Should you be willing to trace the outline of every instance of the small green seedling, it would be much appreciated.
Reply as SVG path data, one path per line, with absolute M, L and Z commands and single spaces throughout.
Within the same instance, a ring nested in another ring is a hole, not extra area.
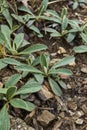
M 1 35 L 0 40 L 1 45 L 3 45 L 6 49 L 8 54 L 9 53 L 13 55 L 28 55 L 35 52 L 47 49 L 47 46 L 46 46 L 42 44 L 36 44 L 32 46 L 28 47 L 25 49 L 23 48 L 30 43 L 25 40 L 24 39 L 24 34 L 23 33 L 15 34 L 15 36 L 14 40 L 12 39 L 11 38 L 12 31 L 11 31 L 7 25 L 1 25 L 1 33 L 0 31 Z M 18 50 L 22 48 L 22 51 Z
M 6 81 L 5 86 L 4 88 L 0 88 L 0 99 L 3 103 L 2 110 L 1 108 L 0 115 L 0 128 L 2 128 L 4 130 L 10 130 L 10 121 L 9 110 L 9 106 L 12 106 L 14 108 L 18 108 L 23 109 L 27 111 L 31 111 L 35 109 L 37 107 L 34 104 L 28 101 L 25 101 L 23 98 L 22 100 L 20 95 L 31 94 L 29 93 L 34 93 L 40 90 L 42 86 L 36 81 L 33 79 L 30 80 L 18 89 L 15 85 L 17 84 L 17 82 L 23 77 L 19 74 L 15 74 L 13 75 Z
M 60 37 L 65 36 L 68 32 L 67 28 L 68 26 L 68 22 L 67 13 L 67 9 L 65 8 L 63 8 L 61 14 L 61 16 L 57 15 L 59 14 L 57 13 L 56 12 L 51 10 L 47 10 L 47 14 L 52 15 L 52 18 L 53 16 L 56 24 L 55 26 L 56 26 L 60 25 L 61 27 L 60 28 L 60 32 L 59 32 L 56 30 L 51 28 L 47 28 L 43 29 L 46 31 L 44 32 L 50 32 L 51 33 L 50 36 L 53 37 Z
M 60 86 L 64 88 L 66 88 L 66 86 L 64 82 L 59 78 L 59 75 L 72 75 L 72 73 L 69 69 L 61 68 L 60 67 L 67 65 L 75 60 L 76 59 L 72 56 L 69 56 L 64 58 L 61 60 L 57 62 L 53 65 L 50 65 L 50 59 L 49 55 L 44 55 L 46 54 L 42 55 L 36 60 L 40 60 L 35 62 L 40 63 L 39 69 L 35 69 L 37 68 L 30 65 L 27 65 L 17 66 L 14 68 L 20 71 L 23 71 L 23 76 L 25 71 L 25 73 L 30 73 L 34 75 L 35 79 L 39 82 L 42 83 L 44 82 L 44 78 L 46 78 L 48 81 L 52 90 L 57 96 L 61 96 L 62 94 L 62 92 Z
M 8 10 L 9 7 L 6 0 L 0 0 L 0 14 L 2 14 L 5 18 L 10 28 L 12 28 L 12 23 L 13 25 L 12 20 L 12 19 L 9 12 L 9 8 Z
M 40 7 L 37 12 L 37 15 L 36 15 L 28 8 L 24 6 L 21 6 L 17 9 L 20 11 L 26 13 L 23 15 L 11 14 L 12 17 L 16 20 L 22 23 L 23 24 L 25 24 L 29 29 L 34 31 L 38 36 L 39 37 L 43 37 L 43 36 L 38 28 L 38 26 L 37 28 L 34 24 L 37 20 L 37 22 L 41 20 L 41 19 L 45 19 L 43 18 L 43 14 L 46 10 L 48 5 L 48 0 L 43 0 L 40 6 Z

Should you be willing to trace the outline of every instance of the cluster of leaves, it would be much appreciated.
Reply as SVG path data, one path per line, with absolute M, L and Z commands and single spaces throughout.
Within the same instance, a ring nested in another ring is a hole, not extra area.
M 65 83 L 60 79 L 59 75 L 64 75 L 68 76 L 72 75 L 72 73 L 69 69 L 61 68 L 60 67 L 64 66 L 74 61 L 76 59 L 72 56 L 69 56 L 57 62 L 53 65 L 50 65 L 50 59 L 49 55 L 43 54 L 36 58 L 35 60 L 29 59 L 28 64 L 25 64 L 18 61 L 12 58 L 4 58 L 0 59 L 1 65 L 0 63 L 0 68 L 7 67 L 5 66 L 10 65 L 8 64 L 14 65 L 14 69 L 15 69 L 21 73 L 22 74 L 15 74 L 10 77 L 6 82 L 3 89 L 2 87 L 0 90 L 0 100 L 3 101 L 3 107 L 0 112 L 1 116 L 2 115 L 0 119 L 0 127 L 6 130 L 9 130 L 10 126 L 10 120 L 8 112 L 9 110 L 9 105 L 15 108 L 18 108 L 23 109 L 28 111 L 32 111 L 36 107 L 34 104 L 24 100 L 23 97 L 29 96 L 30 93 L 34 93 L 38 91 L 42 88 L 42 84 L 44 83 L 44 77 L 49 83 L 49 87 L 50 85 L 51 89 L 55 95 L 60 96 L 62 95 L 62 90 L 61 88 L 65 89 L 67 88 Z M 27 74 L 33 75 L 31 76 L 33 77 L 26 82 L 28 83 L 26 83 L 18 89 L 16 85 L 18 81 L 19 81 L 23 78 L 27 76 Z M 39 69 L 38 69 L 34 66 L 39 65 Z M 4 124 L 4 120 L 6 121 L 6 125 L 2 125 Z
M 59 75 L 64 75 L 68 76 L 72 75 L 72 73 L 69 69 L 61 68 L 60 67 L 70 64 L 72 62 L 74 62 L 75 58 L 73 56 L 69 56 L 65 58 L 64 58 L 57 62 L 54 65 L 50 65 L 50 56 L 47 54 L 44 54 L 40 55 L 37 59 L 33 61 L 31 65 L 23 65 L 25 64 L 18 66 L 17 66 L 14 68 L 20 71 L 23 71 L 23 77 L 24 77 L 29 73 L 33 74 L 35 79 L 41 84 L 44 82 L 44 78 L 46 78 L 48 81 L 52 91 L 58 96 L 61 96 L 62 94 L 61 87 L 63 88 L 67 88 L 65 84 L 59 77 Z M 36 69 L 34 66 L 39 64 L 40 65 L 39 68 L 41 69 Z
M 34 45 L 30 47 L 28 47 L 25 49 L 23 49 L 23 47 L 26 47 L 26 45 L 29 45 L 29 42 L 25 40 L 24 39 L 24 34 L 22 33 L 17 34 L 13 33 L 14 37 L 14 41 L 12 38 L 11 40 L 11 35 L 13 31 L 10 29 L 9 28 L 7 25 L 1 25 L 1 29 L 0 34 L 1 34 L 0 39 L 1 46 L 3 46 L 6 50 L 4 53 L 5 56 L 6 54 L 6 53 L 19 56 L 22 55 L 27 55 L 28 54 L 29 55 L 31 53 L 46 49 L 47 47 L 45 45 L 39 44 Z M 22 48 L 22 51 L 20 51 L 21 49 Z M 3 54 L 3 51 L 2 52 Z
M 75 19 L 76 20 L 71 20 L 67 18 L 67 10 L 68 9 L 64 8 L 62 10 L 61 16 L 58 15 L 57 12 L 50 10 L 48 11 L 47 9 L 47 12 L 48 14 L 53 16 L 56 20 L 55 20 L 56 22 L 54 26 L 56 26 L 54 27 L 58 29 L 53 29 L 50 27 L 45 27 L 45 31 L 51 33 L 50 36 L 53 37 L 64 37 L 68 43 L 72 42 L 76 37 L 76 36 L 80 36 L 78 37 L 82 38 L 83 41 L 87 43 L 87 22 L 83 23 L 79 23 L 81 22 L 79 21 Z
M 83 23 L 82 23 L 79 21 L 75 19 L 74 20 L 70 20 L 67 16 L 67 9 L 65 8 L 62 9 L 61 15 L 59 15 L 56 11 L 48 9 L 47 8 L 48 4 L 48 0 L 43 0 L 41 4 L 41 5 L 35 15 L 28 7 L 24 6 L 23 5 L 18 7 L 18 11 L 20 14 L 20 12 L 24 14 L 20 15 L 18 13 L 14 13 L 10 15 L 8 8 L 6 7 L 7 5 L 5 0 L 3 0 L 3 3 L 1 7 L 1 12 L 6 19 L 9 25 L 12 30 L 17 30 L 15 29 L 20 28 L 20 24 L 19 24 L 15 26 L 13 26 L 12 17 L 17 21 L 23 25 L 24 25 L 31 30 L 33 30 L 38 36 L 39 37 L 43 37 L 43 34 L 41 32 L 40 30 L 46 30 L 44 31 L 46 32 L 44 33 L 49 32 L 51 37 L 64 37 L 68 43 L 72 42 L 79 33 L 79 37 L 85 42 L 87 42 L 87 22 Z M 41 29 L 39 30 L 39 27 L 37 27 L 36 28 L 35 23 L 43 21 L 44 19 L 45 23 L 47 20 L 49 23 L 48 28 L 47 26 L 44 28 L 40 28 Z M 78 1 L 76 0 L 75 3 L 80 1 Z M 5 6 L 4 4 L 5 1 Z
M 6 81 L 5 86 L 4 88 L 0 88 L 0 100 L 4 101 L 3 102 L 3 107 L 1 111 L 0 112 L 0 128 L 2 128 L 4 130 L 9 130 L 10 128 L 10 118 L 8 113 L 9 107 L 10 104 L 13 107 L 23 109 L 27 111 L 31 111 L 35 109 L 36 106 L 32 103 L 27 101 L 23 101 L 25 100 L 21 98 L 21 95 L 29 94 L 34 93 L 40 90 L 42 86 L 36 81 L 34 79 L 30 79 L 26 84 L 22 86 L 18 89 L 17 89 L 16 85 L 18 81 L 22 78 L 22 75 L 18 74 L 15 74 L 13 75 Z M 6 123 L 5 124 L 5 125 L 2 124 Z
M 14 11 L 14 13 L 10 15 L 9 8 L 8 4 L 6 0 L 1 0 L 0 3 L 1 24 L 4 18 L 6 21 L 0 27 L 0 56 L 4 58 L 0 58 L 0 70 L 8 66 L 8 65 L 12 65 L 16 72 L 19 72 L 19 74 L 15 74 L 10 77 L 5 83 L 3 88 L 0 88 L 0 100 L 3 102 L 1 111 L 0 112 L 1 116 L 0 117 L 0 127 L 4 130 L 9 130 L 10 128 L 9 108 L 11 108 L 9 106 L 16 108 L 25 109 L 23 110 L 31 111 L 37 107 L 32 103 L 27 101 L 22 97 L 30 96 L 29 95 L 30 93 L 34 93 L 38 91 L 42 88 L 42 84 L 44 84 L 44 80 L 48 81 L 50 88 L 50 89 L 55 95 L 60 96 L 62 95 L 62 89 L 66 89 L 66 84 L 61 80 L 60 75 L 64 75 L 68 76 L 72 75 L 72 74 L 71 70 L 62 67 L 69 64 L 75 60 L 74 56 L 69 56 L 64 58 L 57 62 L 52 65 L 51 64 L 50 54 L 42 54 L 36 57 L 36 54 L 34 57 L 33 53 L 40 51 L 46 50 L 47 46 L 43 44 L 39 44 L 30 45 L 30 43 L 25 39 L 24 38 L 24 33 L 17 33 L 16 30 L 18 30 L 21 26 L 25 26 L 31 30 L 33 30 L 38 36 L 39 37 L 43 37 L 43 35 L 39 29 L 35 25 L 35 23 L 43 21 L 45 22 L 45 21 L 49 22 L 49 26 L 46 27 L 41 29 L 43 32 L 43 30 L 47 33 L 49 32 L 51 37 L 63 37 L 68 41 L 66 42 L 71 42 L 76 37 L 78 32 L 79 35 L 86 44 L 87 40 L 87 23 L 80 24 L 80 22 L 76 20 L 69 20 L 67 16 L 67 10 L 66 8 L 62 9 L 61 15 L 59 15 L 56 11 L 48 9 L 47 8 L 48 4 L 48 0 L 43 0 L 40 7 L 36 13 L 36 16 L 31 10 L 31 9 L 23 5 L 19 7 L 18 8 L 17 12 Z M 80 47 L 76 47 L 74 48 L 75 52 L 80 53 L 87 52 L 87 46 L 85 45 L 81 45 Z M 31 76 L 28 81 L 24 85 L 19 87 L 18 89 L 17 82 L 19 82 L 28 75 L 29 73 Z M 18 22 L 17 26 L 13 23 Z M 19 12 L 23 12 L 23 15 L 18 15 L 22 13 Z M 14 19 L 17 21 L 13 22 L 13 20 Z M 3 124 L 6 122 L 5 126 Z

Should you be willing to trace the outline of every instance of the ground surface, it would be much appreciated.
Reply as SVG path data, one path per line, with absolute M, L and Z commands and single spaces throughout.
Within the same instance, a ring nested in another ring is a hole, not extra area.
M 67 44 L 63 39 L 59 40 L 60 39 L 51 39 L 47 36 L 43 37 L 45 38 L 30 37 L 30 42 L 32 43 L 36 43 L 41 42 L 48 46 L 48 50 L 47 50 L 50 54 L 53 60 L 61 58 L 66 54 L 60 54 L 58 53 L 59 47 L 63 47 L 66 51 L 67 56 L 68 55 L 70 54 L 75 56 L 76 58 L 75 64 L 74 66 L 70 66 L 68 67 L 72 70 L 73 74 L 71 77 L 62 77 L 62 78 L 65 82 L 67 85 L 67 90 L 63 90 L 63 94 L 62 98 L 57 97 L 52 94 L 52 93 L 48 91 L 47 96 L 47 98 L 50 94 L 52 98 L 47 100 L 44 96 L 42 98 L 42 93 L 39 92 L 35 94 L 32 94 L 30 95 L 28 100 L 33 102 L 34 103 L 38 106 L 37 109 L 30 113 L 16 109 L 10 112 L 13 117 L 11 119 L 11 130 L 87 130 L 87 54 L 76 54 L 72 51 L 72 47 L 76 45 L 74 44 L 79 44 L 78 41 L 79 40 L 75 41 L 74 42 L 72 45 Z M 69 8 L 67 2 L 60 2 L 52 4 L 51 3 L 50 7 L 60 13 L 61 7 L 65 6 L 67 7 L 69 12 L 68 16 L 74 18 L 72 17 L 77 17 L 83 20 L 87 19 L 87 10 L 86 6 L 84 7 L 78 8 L 77 10 L 73 11 L 72 11 L 71 7 Z M 15 72 L 10 67 L 0 71 L 0 78 L 3 84 L 5 80 Z M 31 126 L 32 128 L 28 127 Z M 46 82 L 45 86 L 47 84 Z

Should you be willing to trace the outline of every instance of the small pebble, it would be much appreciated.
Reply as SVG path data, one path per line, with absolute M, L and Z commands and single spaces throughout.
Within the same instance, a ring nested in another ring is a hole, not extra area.
M 55 119 L 55 115 L 50 112 L 46 110 L 42 111 L 42 114 L 37 117 L 37 119 L 41 124 L 45 126 L 49 124 L 51 121 Z
M 72 89 L 72 86 L 69 84 L 67 84 L 67 88 L 70 89 Z
M 81 67 L 81 72 L 86 73 L 87 73 L 87 68 L 83 67 L 82 69 Z
M 87 114 L 87 107 L 84 103 L 82 106 L 83 107 L 81 107 L 84 113 Z
M 77 119 L 76 122 L 76 124 L 80 124 L 79 125 L 83 124 L 83 120 L 81 119 Z

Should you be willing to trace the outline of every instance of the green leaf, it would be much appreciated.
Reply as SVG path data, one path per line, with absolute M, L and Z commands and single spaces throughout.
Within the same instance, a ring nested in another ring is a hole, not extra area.
M 40 57 L 40 64 L 42 68 L 46 67 L 47 69 L 47 64 L 46 57 L 43 53 Z
M 75 59 L 76 58 L 72 56 L 68 56 L 55 63 L 52 67 L 52 68 L 56 68 L 70 64 L 72 61 L 73 63 Z
M 7 88 L 0 88 L 0 94 L 6 94 L 7 90 Z
M 41 74 L 34 74 L 35 77 L 37 81 L 41 84 L 42 84 L 44 80 L 44 76 Z
M 74 47 L 73 50 L 77 53 L 83 53 L 87 52 L 87 46 L 85 45 L 81 45 L 77 47 Z
M 61 37 L 61 34 L 60 33 L 56 31 L 56 32 L 51 33 L 51 35 L 49 36 L 54 37 Z
M 20 26 L 18 25 L 13 25 L 12 30 L 12 32 L 17 31 L 15 30 L 19 29 Z
M 44 28 L 45 32 L 56 33 L 58 32 L 54 29 L 47 27 Z
M 38 73 L 42 74 L 42 72 L 34 67 L 32 66 L 26 65 L 22 65 L 20 66 L 16 66 L 15 69 L 22 71 L 26 71 L 32 73 Z
M 28 13 L 32 15 L 34 15 L 29 8 L 29 7 L 24 6 L 20 6 L 18 9 L 18 10 Z
M 29 54 L 43 50 L 46 50 L 47 48 L 47 46 L 42 44 L 36 44 L 34 45 L 33 45 L 25 49 L 21 52 L 18 54 Z
M 62 20 L 63 18 L 63 17 L 67 15 L 67 8 L 65 6 L 62 10 L 61 15 Z
M 56 94 L 57 96 L 61 96 L 62 94 L 62 92 L 58 84 L 51 78 L 49 78 L 49 83 L 51 88 L 55 95 Z
M 36 26 L 32 25 L 28 28 L 32 30 L 42 37 L 44 36 L 40 33 L 40 31 Z
M 33 111 L 34 110 L 36 106 L 34 104 L 27 101 L 21 100 L 23 99 L 15 98 L 11 100 L 10 99 L 10 103 L 13 107 L 18 108 L 19 108 L 29 111 Z
M 60 69 L 51 69 L 49 72 L 49 74 L 61 74 L 68 75 L 72 75 L 72 71 L 68 69 L 62 68 Z
M 22 23 L 22 24 L 26 24 L 24 23 L 28 22 L 29 18 L 30 20 L 30 15 L 28 14 L 24 15 L 20 15 L 20 16 L 15 14 L 11 14 L 14 19 Z
M 61 23 L 61 18 L 56 11 L 48 9 L 47 11 L 46 9 L 46 12 L 48 15 L 49 16 L 49 15 L 54 18 L 56 18 L 58 23 Z M 48 18 L 49 18 L 49 17 L 48 17 Z
M 0 114 L 0 129 L 3 130 L 10 130 L 10 119 L 9 115 L 7 111 L 6 105 L 1 109 Z
M 20 34 L 17 34 L 13 42 L 13 46 L 16 51 L 19 47 L 20 48 L 21 45 L 24 39 L 24 34 L 22 33 L 18 33 Z
M 75 35 L 78 31 L 79 33 L 79 28 L 74 28 L 72 29 L 71 29 L 67 32 L 70 33 L 75 33 Z
M 45 32 L 50 32 L 51 33 L 50 36 L 53 37 L 60 37 L 61 35 L 59 32 L 54 29 L 46 27 L 44 29 Z
M 28 41 L 24 39 L 21 45 L 21 47 L 23 47 L 30 44 L 30 42 L 28 42 Z M 20 47 L 19 46 L 19 48 L 20 48 Z
M 71 70 L 63 68 L 59 69 L 57 69 L 59 75 L 60 74 L 68 75 L 68 76 L 73 74 Z
M 11 14 L 13 18 L 22 23 L 25 24 L 25 23 L 22 17 L 14 14 Z
M 4 36 L 0 30 L 0 44 L 4 45 L 3 44 L 5 43 L 5 39 Z
M 16 92 L 17 96 L 19 94 L 23 94 L 34 93 L 40 90 L 42 87 L 38 82 L 29 80 L 29 81 Z
M 32 65 L 34 66 L 38 66 L 36 65 L 40 64 L 40 56 L 39 56 L 33 61 Z
M 21 75 L 19 74 L 15 74 L 10 77 L 8 79 L 5 84 L 5 88 L 9 88 L 11 86 L 15 86 L 17 82 L 21 79 Z
M 45 11 L 46 11 L 48 4 L 48 0 L 43 0 L 40 7 L 39 14 L 40 15 Z
M 9 87 L 6 93 L 6 96 L 9 101 L 14 95 L 16 91 L 16 87 Z
M 8 49 L 11 48 L 11 44 L 10 37 L 11 31 L 7 25 L 1 25 L 1 31 L 5 39 L 6 43 L 6 45 Z
M 34 24 L 36 16 L 35 17 L 35 18 L 32 19 L 32 17 L 26 24 L 26 25 L 28 28 L 33 25 L 34 25 Z
M 59 85 L 63 88 L 66 89 L 67 89 L 67 85 L 61 80 L 58 80 Z
M 83 41 L 87 43 L 87 35 L 84 33 L 80 33 L 80 35 Z
M 40 16 L 40 19 L 51 21 L 58 23 L 62 23 L 60 21 L 60 19 L 53 17 L 44 16 Z
M 30 72 L 24 71 L 23 70 L 22 77 L 23 78 L 25 78 L 29 73 Z
M 65 15 L 62 20 L 62 31 L 63 31 L 67 28 L 68 24 L 68 19 Z
M 18 61 L 12 58 L 3 58 L 2 62 L 6 64 L 15 65 L 21 65 L 23 64 Z
M 68 20 L 68 22 L 71 26 L 71 27 L 75 29 L 79 28 L 79 23 L 81 23 L 77 20 Z
M 8 65 L 5 63 L 3 63 L 3 59 L 0 59 L 0 70 L 6 67 Z
M 68 43 L 72 42 L 74 39 L 76 35 L 76 33 L 69 33 L 66 39 Z
M 3 15 L 6 19 L 11 29 L 12 27 L 12 19 L 9 12 L 8 8 L 4 8 L 6 9 L 3 9 L 2 13 Z

